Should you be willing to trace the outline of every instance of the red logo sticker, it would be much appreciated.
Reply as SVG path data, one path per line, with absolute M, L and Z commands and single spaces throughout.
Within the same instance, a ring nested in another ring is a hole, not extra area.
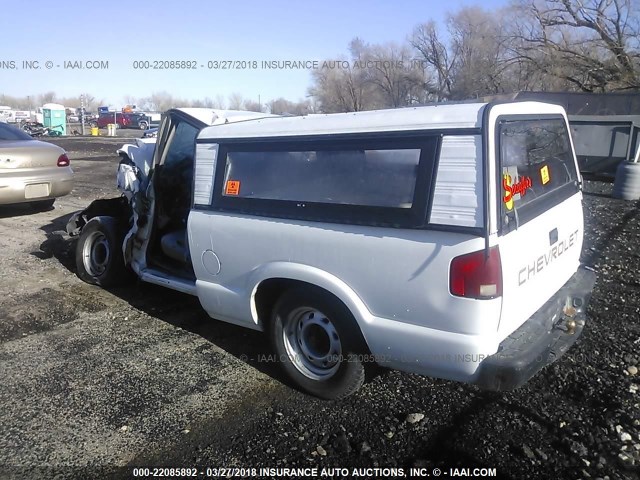
M 513 206 L 513 197 L 519 193 L 523 198 L 526 194 L 526 190 L 532 187 L 532 182 L 531 178 L 526 176 L 518 177 L 518 181 L 512 184 L 512 180 L 510 174 L 503 175 L 503 187 L 505 191 L 505 195 L 503 198 L 504 203 L 507 204 L 508 209 L 511 209 Z
M 240 181 L 229 180 L 226 182 L 225 191 L 225 195 L 233 196 L 237 196 L 239 194 L 240 186 Z

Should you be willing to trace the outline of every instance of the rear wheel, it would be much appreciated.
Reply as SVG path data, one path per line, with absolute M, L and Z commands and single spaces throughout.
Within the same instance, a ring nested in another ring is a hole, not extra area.
M 139 129 L 144 130 L 146 130 L 148 127 L 148 123 L 145 121 L 141 121 L 138 123 Z
M 361 354 L 366 350 L 362 336 L 355 320 L 344 304 L 327 292 L 312 287 L 287 291 L 283 295 L 274 307 L 270 334 L 273 347 L 276 352 L 285 371 L 291 380 L 304 391 L 324 399 L 339 399 L 347 397 L 359 389 L 364 382 L 365 372 Z
M 53 207 L 55 200 L 56 199 L 46 199 L 48 200 L 35 201 L 30 203 L 31 208 L 37 211 L 45 211 L 49 210 Z
M 105 287 L 115 286 L 127 283 L 132 277 L 131 271 L 125 265 L 122 252 L 122 245 L 124 238 L 124 233 L 114 217 L 93 217 L 83 228 L 76 249 L 76 264 L 78 277 L 88 283 Z
M 614 198 L 618 198 L 626 200 L 636 200 L 640 199 L 640 163 L 626 162 L 622 162 L 617 168 L 615 180 L 612 194 Z

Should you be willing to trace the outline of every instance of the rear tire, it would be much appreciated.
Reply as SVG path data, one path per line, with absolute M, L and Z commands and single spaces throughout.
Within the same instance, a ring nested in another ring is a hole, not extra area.
M 122 250 L 122 245 L 124 238 L 124 232 L 114 217 L 93 217 L 83 228 L 76 247 L 76 264 L 78 277 L 87 283 L 104 287 L 123 285 L 129 282 L 133 276 L 131 270 L 125 265 Z
M 316 288 L 302 288 L 285 292 L 276 304 L 273 310 L 270 335 L 272 345 L 286 374 L 302 390 L 320 398 L 331 400 L 344 398 L 356 392 L 364 383 L 365 371 L 362 354 L 367 350 L 357 323 L 345 305 L 329 293 Z
M 55 201 L 55 199 L 49 199 L 45 200 L 37 201 L 30 202 L 30 207 L 36 211 L 41 212 L 50 210 L 53 206 Z
M 146 121 L 142 121 L 138 123 L 139 129 L 144 130 L 148 129 L 148 123 Z
M 627 162 L 621 162 L 617 169 L 612 195 L 615 198 L 634 201 L 640 199 L 640 163 Z

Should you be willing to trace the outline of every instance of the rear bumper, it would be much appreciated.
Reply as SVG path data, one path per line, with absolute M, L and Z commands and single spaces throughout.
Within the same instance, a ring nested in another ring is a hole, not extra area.
M 483 360 L 479 366 L 477 379 L 473 382 L 485 389 L 497 391 L 511 390 L 522 385 L 544 367 L 552 363 L 563 355 L 576 341 L 582 332 L 586 322 L 586 312 L 596 278 L 595 273 L 581 266 L 568 282 L 528 320 L 501 343 L 496 353 Z M 571 311 L 569 317 L 564 311 L 566 306 Z
M 49 169 L 43 169 L 37 172 L 29 172 L 29 173 L 5 171 L 0 174 L 0 205 L 28 202 L 50 199 L 66 195 L 71 192 L 73 185 L 73 172 L 71 167 L 54 167 Z M 27 191 L 26 187 L 30 185 L 47 185 L 39 190 L 38 194 L 31 196 Z

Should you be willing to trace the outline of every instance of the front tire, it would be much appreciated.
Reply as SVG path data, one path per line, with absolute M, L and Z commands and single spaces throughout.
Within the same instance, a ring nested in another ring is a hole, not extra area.
M 131 272 L 125 264 L 122 252 L 122 245 L 124 238 L 124 232 L 114 217 L 93 217 L 83 228 L 76 249 L 76 264 L 78 277 L 87 283 L 104 287 L 108 287 L 125 284 L 131 279 Z
M 362 355 L 366 350 L 359 328 L 348 308 L 329 293 L 315 288 L 305 288 L 286 291 L 278 301 L 273 311 L 270 335 L 272 345 L 288 377 L 301 389 L 315 396 L 329 400 L 345 398 L 358 390 L 364 382 L 365 372 Z

